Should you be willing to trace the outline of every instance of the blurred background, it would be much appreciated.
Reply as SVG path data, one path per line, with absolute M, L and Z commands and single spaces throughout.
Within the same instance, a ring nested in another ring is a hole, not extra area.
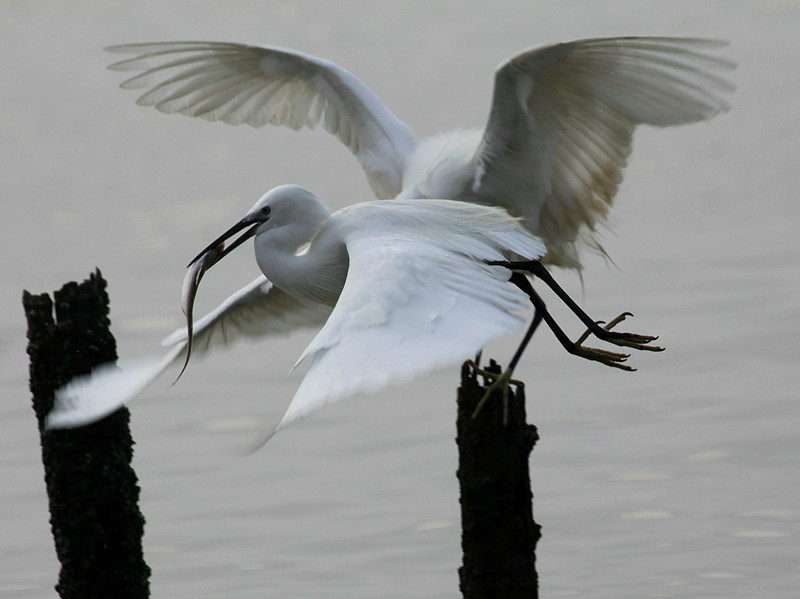
M 531 461 L 535 519 L 544 527 L 537 562 L 543 597 L 795 597 L 800 580 L 800 407 L 795 386 L 800 328 L 797 189 L 800 182 L 799 3 L 795 0 L 425 1 L 100 2 L 3 0 L 0 4 L 0 192 L 3 247 L 0 323 L 0 379 L 5 399 L 0 406 L 0 597 L 54 597 L 58 571 L 50 530 L 35 420 L 30 406 L 22 291 L 49 292 L 100 267 L 110 284 L 112 328 L 124 359 L 160 352 L 160 339 L 182 324 L 179 295 L 186 262 L 235 221 L 270 187 L 291 182 L 304 185 L 340 207 L 372 197 L 359 165 L 337 141 L 321 131 L 237 128 L 136 107 L 134 93 L 117 89 L 125 74 L 104 70 L 116 57 L 101 50 L 106 45 L 144 41 L 215 40 L 287 46 L 332 60 L 355 73 L 420 137 L 459 127 L 483 126 L 488 114 L 494 66 L 525 47 L 585 37 L 624 35 L 702 36 L 732 40 L 724 54 L 738 61 L 733 111 L 708 123 L 668 130 L 640 129 L 604 244 L 615 263 L 587 257 L 583 288 L 574 272 L 555 273 L 594 318 L 609 318 L 626 309 L 637 314 L 628 329 L 660 335 L 667 352 L 632 356 L 633 374 L 572 358 L 542 329 L 516 372 L 527 384 L 528 414 L 542 436 Z M 326 409 L 282 432 L 257 454 L 243 458 L 238 450 L 283 413 L 303 373 L 287 374 L 312 332 L 235 349 L 192 364 L 174 389 L 165 376 L 131 406 L 142 510 L 147 520 L 145 546 L 154 597 L 306 598 L 457 597 L 460 542 L 455 425 L 457 368 L 373 397 L 360 397 Z M 205 278 L 195 313 L 200 315 L 259 274 L 250 251 L 240 251 Z M 507 364 L 518 335 L 489 346 L 485 354 Z M 557 316 L 573 336 L 583 329 L 551 300 Z

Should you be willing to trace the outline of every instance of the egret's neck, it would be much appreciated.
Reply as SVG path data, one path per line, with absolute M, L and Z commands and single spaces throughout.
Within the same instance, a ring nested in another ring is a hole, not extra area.
M 346 277 L 348 262 L 346 249 L 342 242 L 322 229 L 329 216 L 327 210 L 323 218 L 308 218 L 268 230 L 256 236 L 254 243 L 257 263 L 264 275 L 278 288 L 297 297 L 333 306 L 338 299 Z M 312 242 L 307 251 L 297 253 L 308 242 Z

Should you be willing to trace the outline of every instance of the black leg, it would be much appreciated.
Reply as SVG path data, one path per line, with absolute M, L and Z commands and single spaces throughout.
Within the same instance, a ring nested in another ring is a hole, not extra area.
M 647 345 L 656 339 L 656 336 L 651 336 L 620 332 L 610 330 L 611 327 L 602 327 L 582 310 L 554 279 L 542 264 L 538 261 L 512 262 L 492 261 L 488 264 L 503 266 L 519 271 L 521 270 L 529 272 L 544 282 L 587 327 L 591 333 L 600 339 L 620 346 L 631 347 L 635 349 L 653 351 L 663 351 L 662 347 Z M 563 344 L 562 340 L 547 318 L 543 315 L 545 320 Z M 627 312 L 615 319 L 615 324 L 631 314 Z M 537 303 L 531 296 L 531 300 L 538 309 Z
M 507 424 L 508 398 L 508 384 L 520 385 L 520 381 L 514 381 L 511 376 L 524 351 L 543 318 L 539 310 L 535 309 L 533 319 L 511 360 L 505 372 L 498 374 L 484 370 L 479 367 L 480 352 L 475 361 L 471 363 L 474 372 L 483 375 L 487 379 L 495 381 L 487 389 L 482 398 L 477 404 L 472 416 L 473 420 L 477 415 L 496 389 L 501 388 L 503 393 L 504 411 L 504 424 Z M 509 280 L 530 296 L 535 294 L 527 277 L 521 273 L 514 272 Z
M 539 309 L 535 307 L 534 312 L 534 317 L 521 342 L 509 364 L 509 370 L 513 371 L 515 368 L 534 333 L 542 321 L 543 316 Z M 529 281 L 523 274 L 514 272 L 509 280 L 530 296 L 535 293 Z
M 629 355 L 588 347 L 581 345 L 583 338 L 577 343 L 572 341 L 563 331 L 552 316 L 540 296 L 536 293 L 527 277 L 519 273 L 514 273 L 511 279 L 518 287 L 527 293 L 535 309 L 534 322 L 538 325 L 537 318 L 545 321 L 563 347 L 571 354 L 591 360 L 600 362 L 608 366 L 630 371 L 635 370 L 624 364 Z M 511 369 L 515 366 L 532 333 L 530 328 L 523 342 L 512 360 Z M 535 329 L 533 322 L 531 327 Z
M 477 415 L 494 390 L 503 388 L 504 415 L 509 384 L 522 384 L 511 379 L 512 374 L 535 331 L 542 321 L 547 324 L 563 347 L 571 354 L 617 368 L 630 371 L 636 370 L 624 363 L 630 355 L 583 346 L 582 343 L 590 332 L 601 339 L 618 345 L 653 351 L 662 351 L 663 348 L 645 345 L 658 337 L 616 332 L 609 330 L 631 313 L 624 313 L 603 327 L 591 319 L 558 284 L 539 261 L 518 262 L 486 261 L 491 265 L 503 266 L 513 270 L 510 281 L 527 294 L 534 308 L 534 317 L 520 344 L 510 362 L 507 370 L 500 375 L 482 370 L 478 365 L 479 353 L 472 365 L 474 371 L 493 381 L 474 410 L 473 418 Z M 563 331 L 549 312 L 544 302 L 534 289 L 528 278 L 521 271 L 529 272 L 544 281 L 569 308 L 588 327 L 588 331 L 581 336 L 577 342 L 573 342 Z

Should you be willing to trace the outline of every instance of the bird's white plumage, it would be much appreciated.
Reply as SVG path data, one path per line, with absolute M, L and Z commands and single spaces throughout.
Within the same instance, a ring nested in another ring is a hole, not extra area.
M 255 246 L 259 263 L 265 274 L 291 281 L 291 273 L 308 277 L 308 282 L 291 295 L 263 278 L 255 280 L 195 325 L 194 347 L 199 355 L 238 336 L 286 332 L 298 325 L 324 325 L 297 362 L 307 357 L 312 361 L 300 387 L 280 424 L 279 429 L 320 407 L 360 392 L 373 392 L 392 384 L 398 384 L 470 357 L 491 340 L 518 327 L 524 320 L 514 312 L 527 308 L 528 297 L 509 281 L 511 273 L 506 267 L 486 265 L 486 260 L 536 259 L 544 255 L 546 247 L 503 209 L 446 200 L 389 200 L 358 203 L 328 216 L 317 197 L 296 186 L 281 186 L 264 195 L 244 219 L 270 208 L 270 218 L 259 225 Z M 77 379 L 58 393 L 55 407 L 47 422 L 51 428 L 81 425 L 96 420 L 134 398 L 161 373 L 183 357 L 186 343 L 184 334 L 173 333 L 165 342 L 177 344 L 161 361 L 149 361 L 127 370 L 104 366 L 90 376 Z M 295 252 L 302 243 L 310 243 L 304 254 Z M 332 265 L 328 257 L 334 256 L 344 264 Z M 323 298 L 335 297 L 333 309 Z M 293 230 L 293 219 L 303 225 Z
M 312 363 L 278 429 L 326 404 L 360 392 L 374 392 L 390 384 L 399 384 L 471 357 L 490 340 L 515 329 L 524 321 L 514 313 L 529 306 L 527 295 L 509 282 L 510 270 L 485 265 L 485 260 L 501 260 L 511 257 L 539 258 L 545 251 L 543 244 L 526 233 L 519 223 L 500 210 L 450 201 L 426 200 L 359 203 L 341 211 L 331 219 L 331 226 L 337 228 L 350 256 L 347 279 L 336 306 L 326 324 L 297 361 L 313 356 Z
M 485 129 L 441 135 L 418 143 L 409 127 L 396 118 L 358 78 L 333 63 L 291 50 L 231 43 L 175 42 L 114 46 L 111 51 L 138 54 L 135 58 L 113 64 L 112 69 L 145 70 L 122 86 L 150 88 L 138 101 L 166 112 L 175 112 L 233 124 L 308 126 L 319 124 L 335 135 L 358 157 L 378 197 L 441 198 L 498 205 L 525 219 L 528 229 L 547 243 L 549 263 L 580 269 L 579 251 L 582 241 L 599 250 L 594 231 L 606 218 L 630 154 L 633 131 L 640 123 L 663 127 L 705 120 L 729 108 L 728 98 L 734 87 L 722 77 L 734 64 L 713 54 L 724 44 L 709 39 L 626 37 L 582 40 L 528 49 L 504 61 L 497 67 L 491 111 Z
M 339 139 L 360 161 L 377 196 L 389 199 L 401 192 L 402 166 L 417 143 L 413 132 L 392 114 L 359 79 L 333 63 L 302 53 L 281 48 L 210 42 L 168 42 L 114 46 L 107 49 L 114 52 L 142 54 L 136 58 L 117 62 L 109 68 L 116 70 L 145 70 L 121 84 L 123 88 L 151 88 L 137 100 L 140 105 L 153 106 L 165 113 L 179 113 L 234 125 L 246 123 L 257 128 L 267 124 L 288 126 L 295 129 L 320 125 Z
M 331 307 L 323 304 L 304 301 L 279 289 L 262 275 L 229 297 L 218 307 L 195 323 L 193 339 L 193 355 L 200 356 L 216 348 L 223 348 L 241 338 L 255 338 L 274 335 L 286 335 L 299 328 L 320 326 L 324 324 L 331 311 Z M 161 342 L 167 347 L 187 340 L 187 328 L 179 328 Z
M 166 369 L 176 361 L 183 348 L 183 344 L 170 351 L 165 357 L 151 356 L 136 360 L 102 364 L 94 369 L 91 374 L 75 377 L 67 384 L 57 390 L 53 408 L 46 417 L 45 424 L 47 429 L 73 428 L 94 422 L 112 413 L 137 396 L 156 380 Z
M 686 124 L 709 118 L 729 108 L 727 97 L 734 87 L 719 75 L 733 65 L 728 61 L 703 53 L 722 44 L 708 40 L 661 38 L 611 38 L 573 42 L 526 51 L 505 61 L 496 71 L 493 101 L 489 120 L 475 156 L 477 171 L 473 186 L 476 196 L 484 200 L 495 196 L 512 213 L 524 216 L 530 229 L 544 237 L 554 262 L 574 267 L 579 265 L 574 243 L 581 231 L 593 231 L 606 215 L 612 203 L 629 156 L 634 128 L 641 123 L 661 127 Z
M 201 358 L 212 351 L 218 351 L 243 338 L 256 339 L 264 336 L 285 335 L 298 328 L 323 326 L 332 308 L 324 304 L 307 302 L 289 295 L 274 286 L 262 275 L 224 301 L 219 307 L 195 323 L 192 354 L 196 358 Z M 91 374 L 77 377 L 58 391 L 54 409 L 47 417 L 47 428 L 69 428 L 95 421 L 111 413 L 137 396 L 169 369 L 185 359 L 187 328 L 179 328 L 163 340 L 162 344 L 171 348 L 165 356 L 151 356 L 140 359 L 102 365 L 93 370 Z
M 547 254 L 542 261 L 580 269 L 579 242 L 600 249 L 593 231 L 607 216 L 630 152 L 633 132 L 640 123 L 662 127 L 704 120 L 728 109 L 733 86 L 721 76 L 734 64 L 713 54 L 722 44 L 708 40 L 673 38 L 603 38 L 532 48 L 510 58 L 497 67 L 492 105 L 485 130 L 455 131 L 418 142 L 410 128 L 394 116 L 358 78 L 331 62 L 287 49 L 212 42 L 172 42 L 111 47 L 111 51 L 138 55 L 110 66 L 116 70 L 143 71 L 121 84 L 126 88 L 147 88 L 138 103 L 227 124 L 284 125 L 294 128 L 322 126 L 356 154 L 378 198 L 443 198 L 504 207 L 544 242 Z M 326 395 L 320 372 L 332 372 L 357 345 L 354 340 L 387 339 L 392 328 L 416 322 L 417 333 L 432 348 L 444 336 L 461 332 L 453 323 L 479 306 L 489 310 L 486 327 L 463 345 L 494 334 L 514 320 L 508 313 L 520 294 L 495 278 L 498 271 L 469 260 L 490 249 L 516 252 L 527 258 L 542 256 L 544 246 L 513 249 L 517 242 L 540 243 L 519 234 L 519 225 L 486 236 L 438 231 L 436 244 L 421 234 L 441 218 L 490 219 L 490 215 L 438 204 L 396 202 L 382 213 L 373 205 L 338 213 L 314 240 L 320 247 L 331 244 L 323 265 L 305 261 L 295 278 L 282 266 L 294 261 L 284 247 L 256 238 L 257 257 L 264 273 L 271 269 L 278 286 L 258 278 L 196 324 L 195 345 L 197 354 L 241 336 L 283 333 L 302 325 L 327 323 L 306 352 L 314 355 L 311 368 L 284 422 L 347 393 L 376 388 L 405 375 L 396 371 L 348 381 L 335 379 Z M 59 397 L 50 424 L 90 420 L 131 398 L 185 353 L 185 334 L 177 332 L 167 340 L 177 344 L 164 360 L 143 363 L 123 373 L 109 368 L 71 384 Z M 383 289 L 366 286 L 364 273 L 394 269 L 426 289 L 429 299 L 408 296 L 379 276 Z M 368 213 L 389 228 L 366 235 L 355 223 Z M 407 259 L 416 253 L 427 257 L 432 271 L 421 270 Z M 477 278 L 465 295 L 457 277 L 468 272 Z M 290 245 L 316 225 L 307 222 L 289 235 Z M 462 359 L 431 350 L 428 363 Z M 410 356 L 413 344 L 394 342 L 391 351 Z M 413 318 L 428 314 L 437 326 L 426 328 Z M 420 360 L 407 372 L 419 373 L 429 368 Z M 447 217 L 415 214 L 442 208 Z M 345 283 L 348 254 L 355 262 Z M 376 303 L 354 309 L 367 296 Z M 453 269 L 442 267 L 440 260 L 452 261 Z M 313 218 L 328 218 L 318 208 Z M 367 318 L 360 325 L 353 313 Z M 335 302 L 341 292 L 347 304 Z M 278 259 L 277 266 L 262 256 Z M 438 269 L 441 277 L 427 276 Z

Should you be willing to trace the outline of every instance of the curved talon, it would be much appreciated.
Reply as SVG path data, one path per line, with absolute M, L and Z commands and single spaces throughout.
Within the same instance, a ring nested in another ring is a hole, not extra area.
M 649 343 L 659 338 L 656 336 L 651 336 L 629 333 L 621 333 L 609 331 L 608 335 L 604 340 L 619 346 L 629 347 L 640 350 L 651 351 L 663 351 L 664 348 L 657 346 L 650 346 Z
M 619 346 L 629 347 L 639 350 L 659 352 L 665 349 L 658 346 L 650 346 L 649 343 L 658 339 L 658 336 L 653 336 L 613 331 L 611 329 L 628 317 L 633 317 L 633 314 L 629 312 L 624 312 L 602 327 L 603 334 L 596 334 L 600 339 Z M 575 344 L 580 345 L 593 331 L 587 330 L 579 339 Z
M 660 346 L 655 346 L 645 345 L 647 346 L 638 347 L 637 349 L 648 351 L 656 352 L 660 352 L 665 350 L 665 348 Z M 653 338 L 657 340 L 658 337 Z
M 572 352 L 573 354 L 586 359 L 596 361 L 608 366 L 617 368 L 628 371 L 634 371 L 637 370 L 623 363 L 630 357 L 630 354 L 624 354 L 588 347 L 581 346 L 576 344 Z
M 628 371 L 635 371 L 635 369 L 623 363 L 630 357 L 630 354 L 625 354 L 589 347 L 584 347 L 582 344 L 592 332 L 589 328 L 574 344 L 573 354 L 583 358 L 599 362 L 605 365 Z M 628 316 L 632 316 L 629 312 L 625 312 L 616 317 L 603 327 L 604 331 L 611 332 L 609 330 L 624 320 Z M 622 333 L 621 335 L 627 336 L 630 334 Z

